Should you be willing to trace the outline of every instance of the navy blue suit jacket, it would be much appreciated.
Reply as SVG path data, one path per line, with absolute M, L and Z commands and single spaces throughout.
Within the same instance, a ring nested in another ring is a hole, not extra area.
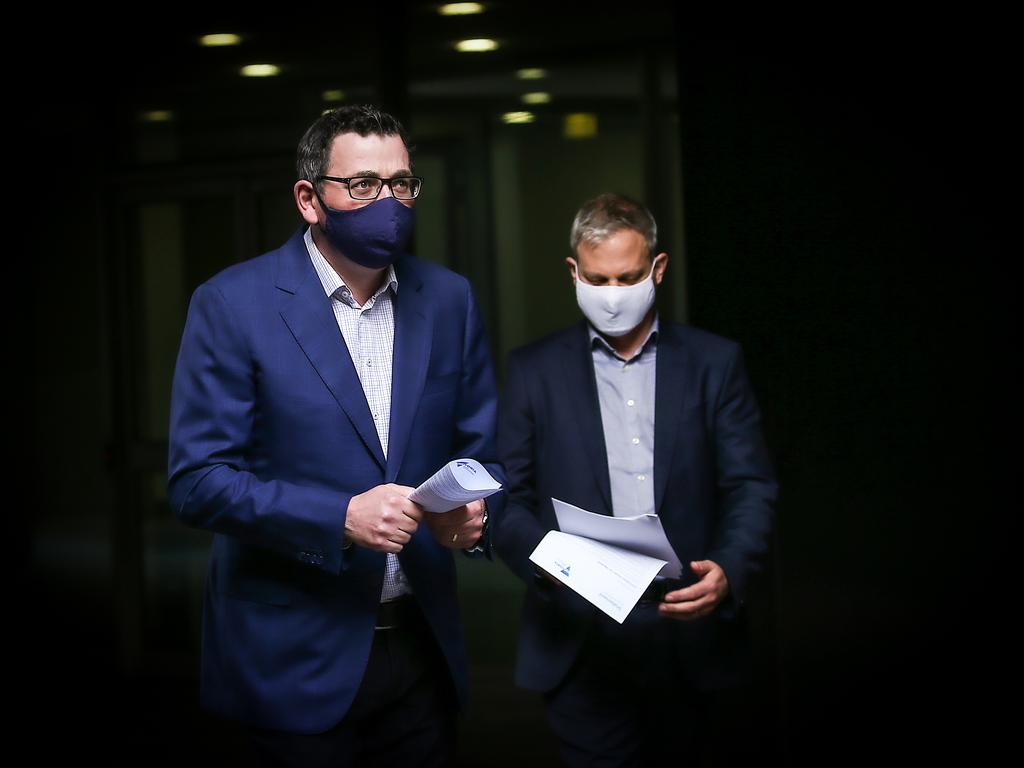
M 714 616 L 695 622 L 661 621 L 685 648 L 695 684 L 712 687 L 734 680 L 743 639 L 732 622 L 744 599 L 748 577 L 766 549 L 777 489 L 760 428 L 760 418 L 737 344 L 687 326 L 662 321 L 657 342 L 654 460 L 655 505 L 669 540 L 684 565 L 684 582 L 697 580 L 688 567 L 689 561 L 709 559 L 723 567 L 732 592 Z M 596 513 L 612 514 L 610 480 L 595 375 L 586 322 L 511 353 L 499 421 L 499 455 L 507 473 L 508 504 L 492 533 L 495 550 L 528 585 L 521 624 L 516 679 L 521 686 L 545 692 L 560 684 L 575 659 L 598 610 L 570 590 L 536 579 L 528 556 L 548 531 L 558 528 L 551 501 L 552 496 Z
M 215 532 L 204 599 L 201 693 L 204 709 L 260 727 L 311 733 L 332 727 L 345 715 L 359 686 L 369 654 L 383 579 L 385 554 L 354 546 L 342 551 L 346 511 L 351 497 L 385 482 L 416 486 L 449 460 L 462 456 L 476 458 L 501 480 L 494 444 L 496 393 L 491 362 L 477 305 L 465 278 L 407 255 L 398 261 L 389 450 L 385 460 L 368 405 L 330 303 L 312 265 L 300 230 L 281 248 L 225 270 L 197 289 L 190 305 L 173 383 L 169 453 L 169 499 L 182 522 Z M 399 559 L 448 663 L 460 700 L 465 696 L 466 667 L 452 555 L 421 524 Z M 487 500 L 492 515 L 501 511 L 503 493 Z

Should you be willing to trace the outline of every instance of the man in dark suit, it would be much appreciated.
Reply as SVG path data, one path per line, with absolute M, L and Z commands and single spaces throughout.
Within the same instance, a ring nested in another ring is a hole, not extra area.
M 466 668 L 451 550 L 485 549 L 486 505 L 479 500 L 444 514 L 425 513 L 406 496 L 451 458 L 475 457 L 501 478 L 494 447 L 496 395 L 489 353 L 475 299 L 466 279 L 406 254 L 422 180 L 412 174 L 405 132 L 396 119 L 369 106 L 336 109 L 315 121 L 299 144 L 295 204 L 306 223 L 283 247 L 221 272 L 197 289 L 191 302 L 173 384 L 169 455 L 169 498 L 183 522 L 215 533 L 205 593 L 201 693 L 205 709 L 245 724 L 263 760 L 276 765 L 449 764 L 453 752 L 454 714 L 466 691 Z M 492 514 L 502 500 L 491 496 Z
M 517 684 L 544 693 L 548 719 L 567 763 L 574 766 L 655 764 L 663 755 L 684 753 L 700 739 L 701 690 L 727 684 L 736 676 L 743 635 L 739 624 L 748 578 L 766 549 L 777 489 L 761 434 L 760 418 L 737 344 L 704 332 L 657 318 L 654 292 L 664 277 L 669 255 L 656 252 L 656 224 L 645 207 L 625 197 L 605 194 L 583 205 L 570 232 L 573 255 L 567 261 L 580 308 L 588 321 L 511 353 L 499 422 L 499 455 L 507 473 L 508 504 L 493 532 L 495 550 L 527 584 L 516 671 Z M 656 580 L 621 626 L 569 589 L 535 569 L 528 557 L 547 532 L 557 528 L 552 497 L 597 513 L 622 516 L 656 512 L 685 570 L 680 581 Z

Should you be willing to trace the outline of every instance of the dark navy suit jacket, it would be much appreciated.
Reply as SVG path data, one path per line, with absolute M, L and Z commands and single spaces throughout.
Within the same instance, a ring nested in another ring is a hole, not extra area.
M 669 540 L 684 565 L 684 582 L 697 580 L 688 567 L 689 561 L 710 559 L 724 568 L 731 594 L 713 616 L 696 622 L 660 621 L 684 649 L 695 684 L 704 687 L 722 686 L 735 679 L 743 638 L 734 620 L 744 601 L 748 577 L 767 548 L 777 488 L 760 429 L 760 418 L 737 344 L 687 326 L 662 321 L 657 343 L 654 458 L 655 505 Z M 499 421 L 499 455 L 507 473 L 508 502 L 491 538 L 498 553 L 528 585 L 521 624 L 516 680 L 523 687 L 547 692 L 563 681 L 598 610 L 567 588 L 536 579 L 528 556 L 548 531 L 558 528 L 551 501 L 552 496 L 593 512 L 611 514 L 610 480 L 591 347 L 585 322 L 511 353 Z
M 389 451 L 384 457 L 369 408 L 330 303 L 312 265 L 300 230 L 281 248 L 223 271 L 196 290 L 190 306 L 173 383 L 169 454 L 169 499 L 181 521 L 214 532 L 204 603 L 201 692 L 204 709 L 259 727 L 310 733 L 326 730 L 344 717 L 359 686 L 372 643 L 386 555 L 355 546 L 342 550 L 346 510 L 351 497 L 388 481 L 415 487 L 453 457 L 475 457 L 501 480 L 494 444 L 496 393 L 491 362 L 477 305 L 465 278 L 407 255 L 398 261 Z M 399 558 L 445 657 L 460 699 L 465 699 L 466 667 L 452 555 L 421 525 Z M 492 515 L 500 513 L 503 493 L 487 500 Z

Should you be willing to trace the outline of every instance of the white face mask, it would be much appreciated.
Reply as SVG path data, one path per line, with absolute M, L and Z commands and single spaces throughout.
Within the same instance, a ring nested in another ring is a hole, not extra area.
M 596 286 L 585 282 L 580 278 L 577 265 L 575 284 L 577 302 L 582 312 L 593 326 L 602 333 L 614 337 L 623 336 L 637 327 L 642 321 L 654 304 L 655 288 L 653 278 L 654 266 L 646 279 L 631 286 Z

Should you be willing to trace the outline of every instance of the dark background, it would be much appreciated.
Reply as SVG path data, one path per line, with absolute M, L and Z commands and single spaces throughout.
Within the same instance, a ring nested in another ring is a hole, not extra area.
M 1007 261 L 1010 200 L 1019 200 L 1010 110 L 1014 97 L 1005 20 L 983 14 L 902 18 L 861 9 L 857 18 L 750 19 L 738 30 L 659 3 L 601 4 L 490 4 L 486 30 L 509 45 L 469 65 L 444 50 L 449 36 L 427 4 L 338 12 L 339 24 L 254 26 L 231 19 L 166 26 L 140 37 L 25 21 L 26 52 L 9 57 L 23 139 L 12 167 L 28 221 L 17 220 L 8 307 L 18 440 L 8 505 L 15 552 L 15 599 L 10 619 L 16 731 L 42 760 L 60 753 L 108 762 L 242 761 L 239 734 L 197 711 L 198 623 L 206 534 L 176 531 L 159 497 L 166 446 L 150 428 L 162 414 L 146 351 L 159 347 L 145 329 L 180 331 L 185 305 L 153 306 L 144 290 L 145 204 L 172 189 L 186 199 L 207 184 L 216 203 L 184 204 L 183 253 L 211 254 L 182 261 L 184 294 L 223 265 L 278 244 L 294 225 L 287 198 L 260 198 L 263 188 L 288 191 L 294 144 L 317 112 L 322 71 L 334 69 L 359 84 L 350 100 L 378 100 L 401 115 L 448 180 L 436 214 L 444 222 L 446 263 L 471 277 L 484 305 L 499 371 L 505 351 L 571 319 L 576 311 L 560 266 L 572 213 L 585 198 L 614 187 L 647 200 L 659 219 L 673 259 L 665 312 L 743 343 L 782 489 L 772 553 L 756 585 L 749 625 L 757 651 L 749 685 L 718 700 L 714 725 L 732 761 L 795 764 L 954 757 L 984 763 L 1010 725 L 992 701 L 1006 687 L 1012 510 L 1007 500 L 1017 416 L 1009 361 L 1013 298 Z M 519 590 L 503 566 L 470 564 L 462 574 L 475 699 L 462 733 L 466 764 L 552 764 L 553 754 L 536 698 L 511 686 Z M 557 138 L 558 94 L 522 144 L 496 121 L 509 99 L 484 82 L 462 93 L 453 85 L 539 61 L 553 72 L 577 68 L 609 84 L 562 98 L 567 107 L 601 114 L 602 151 L 578 151 Z M 219 28 L 249 30 L 268 55 L 295 62 L 287 77 L 260 94 L 197 57 L 191 39 Z M 175 153 L 132 117 L 148 102 L 181 103 Z M 637 74 L 633 91 L 607 77 L 619 67 Z M 566 168 L 535 161 L 549 143 Z M 524 320 L 516 305 L 537 303 L 551 308 Z M 512 248 L 519 227 L 535 238 Z

